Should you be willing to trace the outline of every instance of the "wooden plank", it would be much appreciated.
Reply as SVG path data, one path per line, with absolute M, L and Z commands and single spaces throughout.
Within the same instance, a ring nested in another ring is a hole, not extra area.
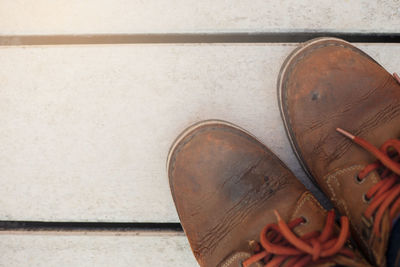
M 227 1 L 221 0 L 170 0 L 166 1 L 150 0 L 144 1 L 134 0 L 130 1 L 122 0 L 88 0 L 84 1 L 76 0 L 63 0 L 59 1 L 37 0 L 33 2 L 9 0 L 2 0 L 0 7 L 0 35 L 34 35 L 87 34 L 107 34 L 162 33 L 215 32 L 288 32 L 311 31 L 344 32 L 398 32 L 400 23 L 400 13 L 398 0 L 370 0 L 352 1 L 348 0 L 326 1 L 305 0 L 301 1 L 293 0 L 284 1 L 278 0 Z
M 200 120 L 215 118 L 230 121 L 250 131 L 280 156 L 292 169 L 302 181 L 311 186 L 301 169 L 291 150 L 282 125 L 276 99 L 276 81 L 280 66 L 286 56 L 296 46 L 283 44 L 226 45 L 148 45 L 9 47 L 0 48 L 1 67 L 0 74 L 0 220 L 147 222 L 177 222 L 178 218 L 171 198 L 165 166 L 168 150 L 175 137 L 187 126 Z M 400 54 L 400 45 L 370 44 L 359 46 L 368 52 L 392 72 L 400 65 L 400 58 L 392 56 Z
M 49 266 L 63 266 L 67 267 L 74 266 L 88 267 L 90 266 L 107 267 L 112 266 L 119 267 L 144 266 L 183 267 L 198 266 L 187 241 L 184 235 L 177 236 L 169 235 L 163 236 L 151 235 L 143 236 L 139 235 L 81 234 L 55 233 L 27 233 L 25 234 L 0 234 L 0 247 L 1 253 L 0 262 L 0 266 L 30 267 Z

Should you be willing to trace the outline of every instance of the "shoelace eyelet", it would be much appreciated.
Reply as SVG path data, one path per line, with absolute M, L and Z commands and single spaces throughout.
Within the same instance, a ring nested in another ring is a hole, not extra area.
M 304 221 L 300 224 L 302 225 L 306 225 L 310 222 L 309 221 L 306 217 L 302 216 L 300 218 Z
M 364 183 L 365 179 L 361 179 L 359 176 L 359 174 L 356 174 L 354 178 L 356 183 L 359 184 L 360 184 Z
M 369 204 L 371 202 L 372 198 L 368 198 L 365 193 L 362 195 L 362 199 L 364 203 L 365 202 L 367 204 Z

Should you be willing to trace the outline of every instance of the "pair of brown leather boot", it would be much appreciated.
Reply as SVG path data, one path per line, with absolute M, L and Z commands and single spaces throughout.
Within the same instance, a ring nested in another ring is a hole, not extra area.
M 314 183 L 320 187 L 342 216 L 337 225 L 334 212 L 325 210 L 308 190 L 302 185 L 285 165 L 264 145 L 248 132 L 227 122 L 214 120 L 201 122 L 185 130 L 173 144 L 168 159 L 168 173 L 171 190 L 180 219 L 195 256 L 201 266 L 221 267 L 258 266 L 379 266 L 386 266 L 386 253 L 392 222 L 400 213 L 400 140 L 400 83 L 398 77 L 392 75 L 365 53 L 343 40 L 332 38 L 320 38 L 305 43 L 292 52 L 283 64 L 278 81 L 278 98 L 285 127 L 294 151 L 302 165 Z M 349 240 L 351 235 L 358 249 Z

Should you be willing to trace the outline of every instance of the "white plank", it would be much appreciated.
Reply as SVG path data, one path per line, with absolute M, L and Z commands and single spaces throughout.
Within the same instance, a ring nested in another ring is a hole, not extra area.
M 70 234 L 56 233 L 48 234 L 45 233 L 41 234 L 19 234 L 15 235 L 5 234 L 0 234 L 0 266 L 9 267 L 47 267 L 52 266 L 67 267 L 74 266 L 87 267 L 91 266 L 102 267 L 137 267 L 148 266 L 177 267 L 193 267 L 198 266 L 185 236 L 155 236 L 114 235 L 106 234 L 99 235 L 93 234 L 88 235 L 78 234 Z
M 271 32 L 325 31 L 356 32 L 398 32 L 400 23 L 400 15 L 399 2 L 395 0 L 361 0 L 355 1 L 347 0 L 325 1 L 305 0 L 301 1 L 295 0 L 250 0 L 246 1 L 206 0 L 201 1 L 193 0 L 143 0 L 60 0 L 56 1 L 48 0 L 25 1 L 21 0 L 2 0 L 0 4 L 0 35 L 27 35 L 90 34 L 97 34 L 120 33 L 124 34 L 143 33 L 168 33 L 205 32 L 258 32 L 262 31 Z
M 146 45 L 23 47 L 0 47 L 0 220 L 82 221 L 112 221 L 177 222 L 178 218 L 171 198 L 165 166 L 168 150 L 175 137 L 187 126 L 200 120 L 215 118 L 230 121 L 250 131 L 277 153 L 295 172 L 303 181 L 307 181 L 292 152 L 284 132 L 276 99 L 276 80 L 280 66 L 286 56 L 295 46 L 282 44 L 260 44 L 256 45 Z M 395 71 L 400 64 L 400 58 L 392 56 L 400 54 L 400 45 L 369 44 L 361 46 L 391 71 Z

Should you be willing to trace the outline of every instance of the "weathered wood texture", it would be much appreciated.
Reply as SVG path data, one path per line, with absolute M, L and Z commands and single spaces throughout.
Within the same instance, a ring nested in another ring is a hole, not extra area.
M 354 1 L 348 0 L 326 1 L 304 0 L 268 0 L 235 1 L 213 0 L 168 0 L 164 1 L 154 0 L 141 1 L 119 0 L 68 0 L 52 1 L 46 0 L 26 1 L 2 0 L 0 6 L 0 35 L 34 35 L 39 34 L 49 35 L 72 34 L 104 34 L 121 33 L 125 34 L 144 33 L 246 32 L 299 32 L 303 31 L 354 32 L 397 32 L 400 24 L 399 0 L 364 0 Z
M 307 182 L 289 146 L 281 121 L 276 98 L 276 80 L 281 63 L 295 45 L 246 44 L 242 45 L 129 45 L 95 46 L 5 47 L 0 49 L 1 66 L 0 71 L 0 220 L 159 222 L 177 222 L 178 218 L 170 195 L 165 163 L 169 147 L 176 136 L 187 126 L 200 120 L 214 118 L 231 121 L 250 131 L 280 156 L 303 181 Z M 392 56 L 400 54 L 400 45 L 371 44 L 359 46 L 368 52 L 391 71 L 395 71 L 400 65 L 400 58 Z
M 103 234 L 80 234 L 54 233 L 48 234 L 40 233 L 10 234 L 0 234 L 0 266 L 9 267 L 45 267 L 52 266 L 67 267 L 74 266 L 87 267 L 91 266 L 102 267 L 143 267 L 147 266 L 178 267 L 185 267 L 198 266 L 189 246 L 185 236 L 170 236 L 158 235 L 143 236 L 127 235 L 122 233 L 117 235 Z

